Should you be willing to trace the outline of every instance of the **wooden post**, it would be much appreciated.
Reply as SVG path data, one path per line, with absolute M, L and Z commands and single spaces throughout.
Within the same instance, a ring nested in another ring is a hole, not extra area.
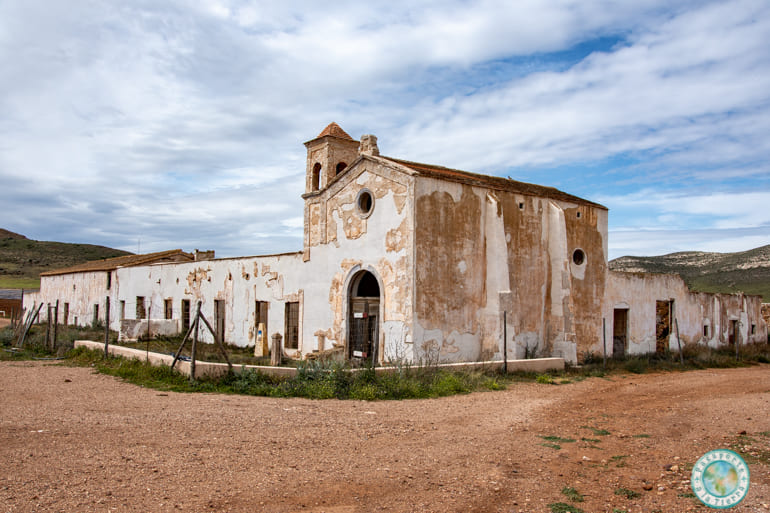
M 281 345 L 282 337 L 280 333 L 277 332 L 272 335 L 271 361 L 271 366 L 280 366 L 282 362 L 282 349 Z
M 53 346 L 55 350 L 58 346 L 58 316 L 59 300 L 57 299 L 55 304 L 54 311 L 54 325 L 53 342 Z
M 105 324 L 104 347 L 104 358 L 108 357 L 109 341 L 109 333 L 110 303 L 110 299 L 108 295 L 105 300 Z
M 171 365 L 171 369 L 173 369 L 176 363 L 179 359 L 181 352 L 187 340 L 190 336 L 193 330 L 196 326 L 198 322 L 198 318 L 196 316 L 193 320 L 181 342 L 174 356 L 174 360 L 173 360 Z
M 232 371 L 232 365 L 230 361 L 226 351 L 218 333 L 212 328 L 210 324 L 202 313 L 198 313 L 199 316 L 211 333 L 214 338 L 217 345 L 221 353 L 225 359 L 228 365 L 229 370 Z
M 606 369 L 606 359 L 607 355 L 606 346 L 606 318 L 603 318 L 603 369 L 607 370 Z
M 199 300 L 196 314 L 195 327 L 193 333 L 193 338 L 191 352 L 190 381 L 195 381 L 196 363 L 196 351 L 198 339 L 199 320 L 201 316 L 201 303 Z
M 45 347 L 50 350 L 51 318 L 51 306 L 49 302 L 47 305 L 47 315 L 46 330 L 45 343 Z
M 42 309 L 43 303 L 41 302 L 36 311 L 33 304 L 33 310 L 29 314 L 28 318 L 21 336 L 17 347 L 22 347 L 25 340 L 26 336 L 37 318 L 41 309 Z

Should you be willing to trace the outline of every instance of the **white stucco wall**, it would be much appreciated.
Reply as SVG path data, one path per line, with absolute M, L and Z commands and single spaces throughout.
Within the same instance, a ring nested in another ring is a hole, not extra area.
M 739 344 L 762 342 L 767 341 L 767 327 L 760 315 L 761 298 L 757 296 L 748 296 L 741 294 L 715 294 L 690 292 L 683 280 L 676 274 L 630 273 L 609 271 L 608 284 L 603 314 L 607 325 L 607 353 L 612 355 L 613 327 L 613 312 L 615 308 L 628 309 L 628 335 L 627 354 L 638 354 L 656 352 L 656 301 L 674 301 L 674 317 L 677 323 L 672 322 L 672 332 L 668 338 L 668 349 L 678 350 L 679 342 L 676 337 L 677 324 L 682 345 L 696 343 L 717 347 L 728 343 L 729 321 L 737 321 Z M 704 326 L 708 326 L 708 335 L 704 337 Z

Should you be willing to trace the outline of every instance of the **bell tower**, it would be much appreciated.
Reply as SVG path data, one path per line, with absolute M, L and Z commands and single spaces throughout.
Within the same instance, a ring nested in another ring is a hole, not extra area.
M 358 157 L 359 143 L 353 139 L 336 123 L 331 122 L 316 138 L 304 143 L 307 149 L 306 194 L 315 192 L 326 188 L 331 181 Z

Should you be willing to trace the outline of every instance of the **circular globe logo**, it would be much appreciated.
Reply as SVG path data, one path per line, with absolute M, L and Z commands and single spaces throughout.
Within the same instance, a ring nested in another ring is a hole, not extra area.
M 711 508 L 722 509 L 733 507 L 742 501 L 748 492 L 750 472 L 747 465 L 740 455 L 731 450 L 719 449 L 708 452 L 697 461 L 693 468 L 691 482 L 692 489 L 700 501 Z

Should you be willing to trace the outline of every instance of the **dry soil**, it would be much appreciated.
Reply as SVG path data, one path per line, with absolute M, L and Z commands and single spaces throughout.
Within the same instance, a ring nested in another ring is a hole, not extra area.
M 749 368 L 595 378 L 564 385 L 514 384 L 508 390 L 437 399 L 392 402 L 322 401 L 160 392 L 131 385 L 86 369 L 35 362 L 0 362 L 0 507 L 3 511 L 88 512 L 134 511 L 155 512 L 187 511 L 280 512 L 460 511 L 549 512 L 554 502 L 570 503 L 586 512 L 647 512 L 710 511 L 689 495 L 690 466 L 705 452 L 739 442 L 762 461 L 750 464 L 751 486 L 748 496 L 734 511 L 770 511 L 770 365 Z M 571 502 L 561 491 L 570 486 L 584 495 L 584 502 Z M 634 499 L 615 493 L 623 488 L 640 494 Z M 545 440 L 548 435 L 576 441 Z

